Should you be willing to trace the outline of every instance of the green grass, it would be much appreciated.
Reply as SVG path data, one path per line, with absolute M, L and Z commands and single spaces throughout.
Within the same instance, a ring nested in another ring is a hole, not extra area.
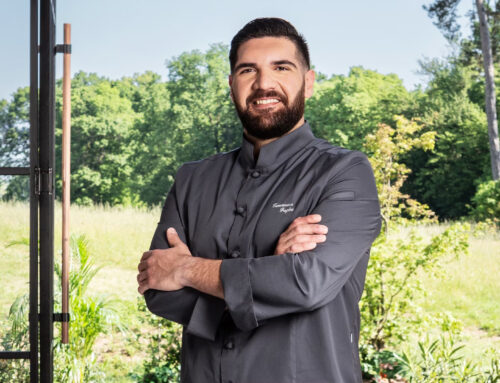
M 443 277 L 427 275 L 421 276 L 427 295 L 416 302 L 429 314 L 448 312 L 464 324 L 464 338 L 467 344 L 465 351 L 469 357 L 480 360 L 482 352 L 491 346 L 500 349 L 500 269 L 500 233 L 496 231 L 479 237 L 470 237 L 470 253 L 443 265 Z M 139 297 L 136 280 L 137 264 L 142 253 L 148 248 L 161 211 L 159 207 L 152 210 L 128 208 L 86 207 L 73 206 L 71 210 L 71 232 L 76 235 L 84 233 L 89 242 L 89 248 L 96 265 L 102 267 L 89 287 L 94 294 L 113 294 L 123 302 L 122 310 L 132 331 L 146 331 L 139 322 L 136 302 Z M 28 292 L 28 247 L 24 245 L 6 246 L 11 242 L 28 237 L 29 217 L 28 205 L 21 203 L 0 203 L 0 267 L 2 271 L 0 303 L 0 332 L 5 323 L 10 305 L 17 295 Z M 127 373 L 141 365 L 145 347 L 138 341 L 116 332 L 100 338 L 96 346 L 96 351 L 103 368 L 107 371 L 110 382 L 128 382 Z M 60 257 L 61 239 L 61 210 L 56 205 L 55 256 Z M 443 230 L 446 224 L 419 227 L 422 235 L 431 235 Z
M 468 326 L 475 326 L 494 335 L 500 336 L 500 239 L 495 236 L 488 235 L 482 238 L 471 238 L 471 250 L 469 254 L 446 266 L 444 273 L 446 277 L 442 280 L 435 278 L 428 278 L 425 282 L 428 292 L 428 299 L 423 303 L 423 307 L 430 311 L 438 311 L 445 310 L 460 318 Z
M 132 332 L 139 331 L 138 313 L 136 307 L 138 297 L 136 277 L 138 262 L 143 252 L 149 249 L 150 242 L 161 212 L 161 208 L 150 210 L 144 209 L 72 206 L 70 224 L 72 235 L 84 234 L 89 242 L 89 250 L 96 265 L 101 268 L 88 289 L 97 294 L 110 294 L 116 296 L 123 304 L 123 315 L 127 320 Z M 11 242 L 29 238 L 29 206 L 23 203 L 0 203 L 0 270 L 2 270 L 1 287 L 3 292 L 0 296 L 0 337 L 6 322 L 9 309 L 16 296 L 28 293 L 29 269 L 29 248 L 25 245 L 8 246 Z M 100 360 L 110 375 L 107 381 L 114 382 L 131 381 L 126 378 L 127 373 L 140 365 L 144 356 L 143 347 L 135 347 L 133 338 L 116 332 L 103 337 L 97 341 L 96 349 Z M 61 209 L 58 203 L 55 210 L 55 262 L 59 261 L 61 254 Z
M 480 361 L 483 352 L 490 347 L 500 351 L 500 231 L 490 232 L 477 236 L 471 235 L 469 243 L 469 253 L 442 265 L 441 276 L 422 275 L 422 284 L 425 288 L 426 296 L 419 299 L 417 303 L 426 313 L 448 313 L 463 323 L 463 337 L 467 347 L 465 351 L 472 359 Z M 438 230 L 434 226 L 428 230 Z

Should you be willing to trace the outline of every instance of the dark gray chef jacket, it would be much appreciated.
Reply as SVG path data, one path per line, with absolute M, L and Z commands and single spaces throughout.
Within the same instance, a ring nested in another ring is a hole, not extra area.
M 256 162 L 253 153 L 254 145 L 243 136 L 241 147 L 200 160 L 183 164 L 179 169 L 165 203 L 150 249 L 168 249 L 165 232 L 168 227 L 175 228 L 194 256 L 222 260 L 220 272 L 224 293 L 223 300 L 188 287 L 168 292 L 150 289 L 144 294 L 149 310 L 155 314 L 183 325 L 181 360 L 181 383 L 337 383 L 362 381 L 358 347 L 360 320 L 358 304 L 362 294 L 371 244 L 379 233 L 381 221 L 375 181 L 370 163 L 363 153 L 336 147 L 314 136 L 306 121 L 301 127 L 262 147 Z M 310 251 L 273 255 L 280 236 L 297 217 L 315 213 L 322 215 L 321 224 L 328 226 L 327 240 Z

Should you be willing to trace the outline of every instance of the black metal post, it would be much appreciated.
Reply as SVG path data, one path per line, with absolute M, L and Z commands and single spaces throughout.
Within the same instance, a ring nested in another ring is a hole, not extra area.
M 55 0 L 41 0 L 40 15 L 40 87 L 39 110 L 39 140 L 40 148 L 39 153 L 41 185 L 47 186 L 40 190 L 39 202 L 40 208 L 40 382 L 45 383 L 53 383 L 53 356 L 52 352 L 53 334 L 53 278 L 54 262 L 53 258 L 54 244 L 53 240 L 54 228 L 54 180 L 52 176 L 55 162 L 54 139 L 55 103 L 55 9 Z
M 30 13 L 30 170 L 30 273 L 30 285 L 29 330 L 30 352 L 30 383 L 38 383 L 39 379 L 38 362 L 38 256 L 38 197 L 35 192 L 35 169 L 39 168 L 38 149 L 38 56 L 38 0 L 31 0 Z

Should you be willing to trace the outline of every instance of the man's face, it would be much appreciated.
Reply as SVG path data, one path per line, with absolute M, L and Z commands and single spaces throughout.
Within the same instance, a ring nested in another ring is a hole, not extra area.
M 286 38 L 276 37 L 266 37 L 248 40 L 239 47 L 233 74 L 229 78 L 232 98 L 243 126 L 251 136 L 261 139 L 268 139 L 282 136 L 293 128 L 301 125 L 304 121 L 304 106 L 305 98 L 311 97 L 314 80 L 314 72 L 305 67 L 293 42 Z

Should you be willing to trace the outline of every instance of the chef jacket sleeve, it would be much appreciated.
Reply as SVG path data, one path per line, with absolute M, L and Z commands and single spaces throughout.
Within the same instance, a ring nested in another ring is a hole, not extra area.
M 265 320 L 291 313 L 310 311 L 325 305 L 334 299 L 351 275 L 353 270 L 363 256 L 368 255 L 372 243 L 380 232 L 381 222 L 380 210 L 372 168 L 366 156 L 360 152 L 350 152 L 341 159 L 326 187 L 317 205 L 309 214 L 319 213 L 322 218 L 320 223 L 328 227 L 326 241 L 318 244 L 313 250 L 296 253 L 222 260 L 221 269 L 221 277 L 225 300 L 235 325 L 243 331 L 247 331 L 257 327 Z
M 216 331 L 225 307 L 224 300 L 198 291 L 189 287 L 185 287 L 174 291 L 164 291 L 152 289 L 145 291 L 144 296 L 148 309 L 154 314 L 186 326 L 186 331 L 195 335 L 211 340 L 215 339 Z M 166 230 L 170 227 L 174 227 L 182 241 L 189 246 L 186 240 L 186 233 L 179 212 L 175 181 L 167 197 L 163 207 L 160 220 L 158 224 L 151 243 L 150 249 L 166 249 L 170 247 L 166 238 Z M 176 178 L 177 179 L 182 167 L 178 171 Z

